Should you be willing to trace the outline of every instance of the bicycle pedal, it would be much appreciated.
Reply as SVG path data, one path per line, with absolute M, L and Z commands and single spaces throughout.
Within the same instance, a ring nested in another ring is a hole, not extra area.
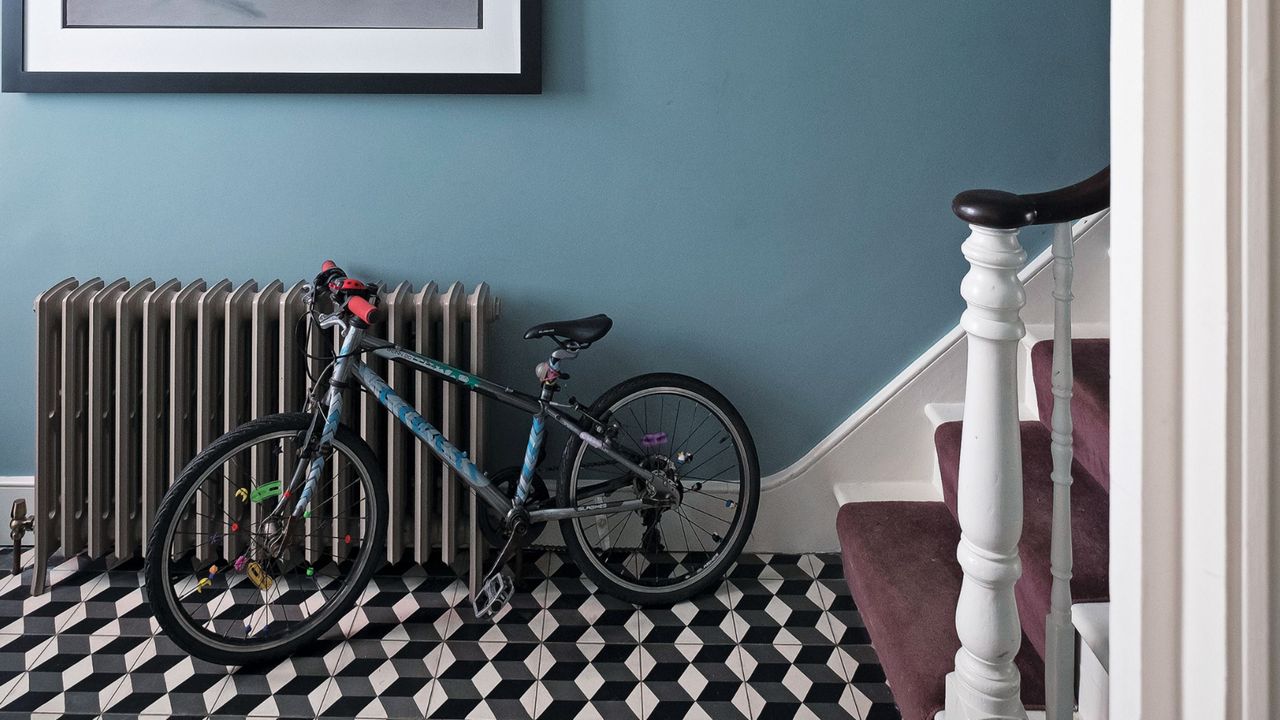
M 471 600 L 474 613 L 477 618 L 484 619 L 493 617 L 509 603 L 515 592 L 515 585 L 512 576 L 506 573 L 499 573 L 485 581 Z

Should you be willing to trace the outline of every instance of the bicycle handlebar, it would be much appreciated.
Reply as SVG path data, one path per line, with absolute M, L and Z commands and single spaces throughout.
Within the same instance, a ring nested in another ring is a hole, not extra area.
M 318 286 L 327 287 L 335 303 L 365 323 L 372 324 L 378 319 L 378 307 L 369 301 L 369 297 L 377 297 L 372 289 L 359 280 L 347 277 L 346 273 L 331 260 L 325 260 L 322 265 L 322 270 L 315 280 Z
M 377 317 L 378 308 L 374 305 L 362 297 L 356 296 L 352 296 L 348 300 L 345 308 L 367 324 L 371 324 L 375 322 Z

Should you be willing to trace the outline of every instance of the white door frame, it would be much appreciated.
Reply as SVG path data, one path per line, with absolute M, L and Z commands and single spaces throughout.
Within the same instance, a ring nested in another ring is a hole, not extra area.
M 1277 57 L 1274 0 L 1128 0 L 1112 3 L 1112 285 L 1111 712 L 1114 718 L 1223 718 L 1241 720 L 1276 716 L 1276 604 L 1270 590 L 1280 582 L 1276 499 L 1269 487 L 1280 466 L 1271 436 L 1280 334 L 1271 332 L 1279 253 L 1271 253 L 1274 156 L 1270 137 L 1280 116 L 1271 106 Z

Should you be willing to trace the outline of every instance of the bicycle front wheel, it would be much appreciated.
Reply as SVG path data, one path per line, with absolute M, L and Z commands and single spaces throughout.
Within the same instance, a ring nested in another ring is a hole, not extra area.
M 161 627 L 178 646 L 203 660 L 228 665 L 258 664 L 283 659 L 333 626 L 355 603 L 384 556 L 388 503 L 382 472 L 373 451 L 351 429 L 340 427 L 317 486 L 301 516 L 295 513 L 301 494 L 286 492 L 297 468 L 310 463 L 306 439 L 312 416 L 302 412 L 264 417 L 229 432 L 200 453 L 184 470 L 162 500 L 149 540 L 144 575 L 150 603 Z
M 672 604 L 716 586 L 739 556 L 752 527 L 759 503 L 760 479 L 755 447 L 744 420 L 728 400 L 708 384 L 684 375 L 652 374 L 629 379 L 606 392 L 588 409 L 591 416 L 605 424 L 604 439 L 608 446 L 645 470 L 665 473 L 677 486 L 678 501 L 671 506 L 561 520 L 561 529 L 569 554 L 582 571 L 607 593 L 640 605 Z M 566 445 L 557 500 L 562 508 L 645 497 L 648 481 L 576 436 Z

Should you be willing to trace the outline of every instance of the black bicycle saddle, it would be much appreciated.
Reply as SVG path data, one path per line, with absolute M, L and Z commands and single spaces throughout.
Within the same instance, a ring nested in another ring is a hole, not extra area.
M 525 334 L 524 339 L 533 339 L 545 337 L 552 337 L 572 342 L 580 346 L 586 346 L 603 338 L 609 332 L 614 322 L 604 313 L 578 319 L 543 323 L 529 328 Z

